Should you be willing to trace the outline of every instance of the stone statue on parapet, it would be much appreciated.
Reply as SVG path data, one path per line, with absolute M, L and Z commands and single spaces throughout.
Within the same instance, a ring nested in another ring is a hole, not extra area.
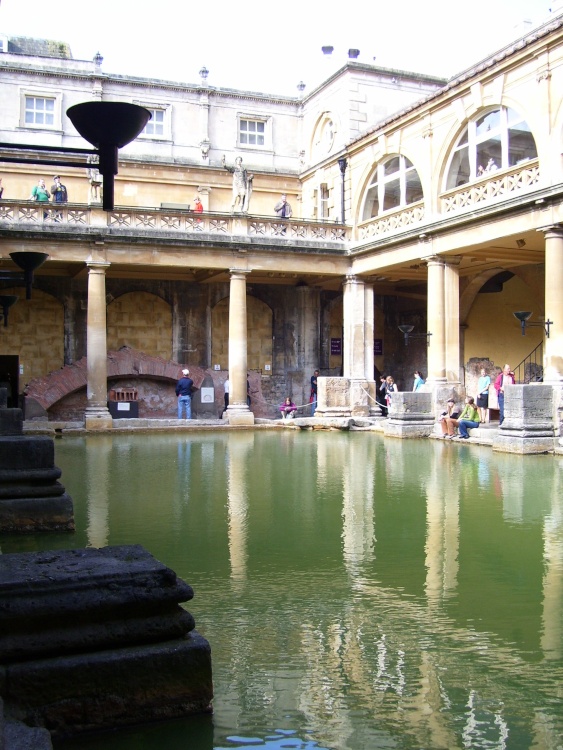
M 100 190 L 103 180 L 98 168 L 99 160 L 99 156 L 96 154 L 92 154 L 87 157 L 87 162 L 91 165 L 87 171 L 87 175 L 90 185 L 88 201 L 88 205 L 98 205 L 102 202 L 100 194 L 101 190 Z
M 236 157 L 234 166 L 230 167 L 226 165 L 225 155 L 223 156 L 222 164 L 225 169 L 233 174 L 232 200 L 231 211 L 236 212 L 248 213 L 250 199 L 252 192 L 254 175 L 248 173 L 246 169 L 242 166 L 242 157 Z

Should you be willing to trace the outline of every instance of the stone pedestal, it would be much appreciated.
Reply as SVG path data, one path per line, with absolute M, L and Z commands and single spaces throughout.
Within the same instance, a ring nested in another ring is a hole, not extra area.
M 3 668 L 0 677 L 0 694 L 14 717 L 30 725 L 46 727 L 55 738 L 80 733 L 211 711 L 212 685 L 210 646 L 195 630 L 193 616 L 178 604 L 193 598 L 193 589 L 140 546 L 128 546 L 22 554 L 0 555 L 0 652 Z
M 553 388 L 548 385 L 536 384 L 532 385 L 513 385 L 506 389 L 505 394 L 504 410 L 505 418 L 493 443 L 493 450 L 498 451 L 523 454 L 545 453 L 554 451 L 555 437 L 553 414 Z
M 435 423 L 435 419 L 433 411 L 432 393 L 419 392 L 401 392 L 393 393 L 389 411 L 389 418 L 385 424 L 384 435 L 405 438 L 423 438 L 428 437 L 432 434 Z
M 20 409 L 0 408 L 0 531 L 5 533 L 68 532 L 75 530 L 72 498 L 66 494 L 64 486 L 57 481 L 61 475 L 61 471 L 54 464 L 54 443 L 52 438 L 45 436 L 23 436 L 23 417 Z
M 317 406 L 315 417 L 329 418 L 352 417 L 368 417 L 370 412 L 369 395 L 370 384 L 364 379 L 337 377 L 317 377 Z M 375 386 L 372 381 L 372 390 L 375 394 Z

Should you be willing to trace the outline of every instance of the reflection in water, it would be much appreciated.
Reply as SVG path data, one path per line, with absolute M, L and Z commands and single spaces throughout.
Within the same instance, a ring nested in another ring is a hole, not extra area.
M 77 535 L 2 541 L 3 552 L 40 547 L 141 543 L 195 588 L 195 599 L 188 604 L 200 631 L 212 644 L 215 693 L 213 727 L 195 736 L 192 722 L 178 722 L 157 735 L 148 730 L 80 742 L 79 748 L 178 750 L 252 746 L 329 748 L 335 750 L 442 748 L 559 748 L 563 731 L 560 691 L 563 683 L 563 534 L 560 469 L 556 458 L 497 455 L 479 446 L 452 445 L 449 441 L 387 440 L 371 433 L 238 432 L 181 436 L 94 436 L 82 442 L 66 438 L 57 442 L 57 464 L 77 509 Z
M 101 435 L 93 438 L 86 438 L 86 467 L 88 498 L 88 524 L 87 528 L 88 546 L 96 548 L 100 548 L 108 545 L 109 529 L 108 462 L 113 447 L 111 436 Z M 126 462 L 127 447 L 123 446 L 120 452 L 123 462 Z M 95 448 L 91 445 L 94 438 L 95 442 Z M 88 450 L 90 444 L 92 449 Z
M 245 476 L 252 459 L 251 453 L 254 442 L 254 435 L 251 431 L 243 435 L 241 440 L 230 443 L 227 456 L 228 486 L 227 484 L 229 522 L 228 541 L 231 570 L 232 583 L 242 583 L 246 578 L 247 540 L 247 519 L 248 501 Z

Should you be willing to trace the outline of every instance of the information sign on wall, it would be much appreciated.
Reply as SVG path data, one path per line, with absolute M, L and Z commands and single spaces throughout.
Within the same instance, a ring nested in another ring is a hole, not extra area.
M 338 338 L 331 338 L 331 342 L 330 351 L 331 355 L 342 355 L 342 339 Z
M 374 339 L 374 355 L 377 356 L 382 356 L 383 354 L 383 340 L 381 339 Z

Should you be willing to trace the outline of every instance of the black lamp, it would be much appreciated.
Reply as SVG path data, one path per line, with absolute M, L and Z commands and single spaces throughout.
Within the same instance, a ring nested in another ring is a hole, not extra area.
M 402 332 L 404 336 L 405 346 L 407 346 L 409 338 L 427 338 L 427 347 L 429 344 L 429 338 L 432 334 L 429 332 L 422 334 L 412 334 L 413 329 L 414 331 L 414 326 L 409 324 L 403 324 L 398 326 L 398 329 Z
M 103 210 L 112 210 L 114 206 L 114 177 L 118 172 L 118 150 L 136 138 L 152 116 L 150 111 L 140 106 L 124 102 L 109 102 L 91 101 L 72 106 L 67 111 L 67 115 L 80 135 L 97 149 L 99 154 L 99 171 L 103 177 Z
M 4 323 L 4 327 L 8 327 L 8 312 L 10 307 L 17 302 L 18 298 L 16 295 L 0 295 L 0 307 L 2 312 L 0 317 L 3 317 Z
M 31 299 L 31 294 L 33 282 L 33 272 L 49 258 L 48 254 L 40 252 L 17 251 L 9 254 L 12 260 L 23 272 L 23 278 L 26 289 L 26 300 Z M 4 322 L 4 327 L 8 327 L 8 311 L 10 307 L 18 301 L 19 297 L 15 295 L 0 295 L 0 305 Z M 9 271 L 0 271 L 0 280 L 8 280 L 21 281 L 22 275 L 17 272 Z
M 525 336 L 526 327 L 543 327 L 545 331 L 547 339 L 550 337 L 550 327 L 553 323 L 553 321 L 547 320 L 543 323 L 539 322 L 534 323 L 530 323 L 529 320 L 533 313 L 529 311 L 518 311 L 513 313 L 515 318 L 520 321 L 521 326 L 522 336 Z

